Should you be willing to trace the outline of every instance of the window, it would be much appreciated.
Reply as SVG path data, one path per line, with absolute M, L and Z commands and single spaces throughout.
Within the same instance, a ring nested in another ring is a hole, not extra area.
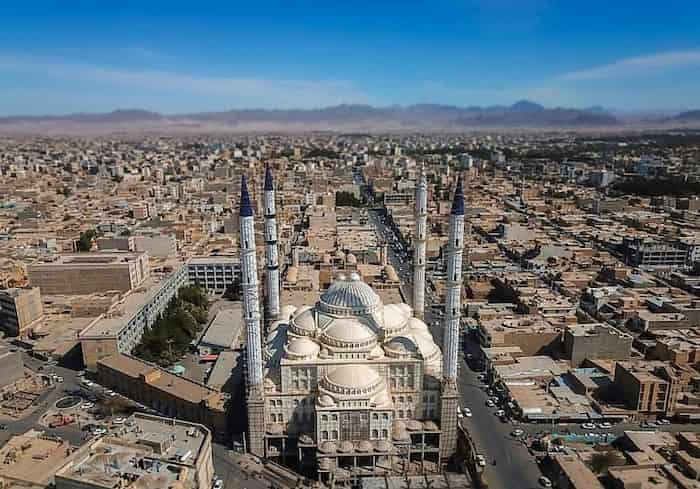
M 327 422 L 328 420 L 328 416 L 324 414 L 323 416 L 322 414 L 321 420 L 322 418 L 322 422 Z
M 331 416 L 332 421 L 337 421 L 338 419 L 338 415 L 336 414 L 332 414 L 332 418 Z
M 321 432 L 321 439 L 324 440 L 328 440 L 329 432 L 324 430 L 324 431 Z
M 378 438 L 378 430 L 374 429 L 373 431 L 372 429 L 372 438 Z
M 382 431 L 382 438 L 387 438 L 388 436 L 388 430 L 384 429 Z
M 333 440 L 337 440 L 338 438 L 338 432 L 337 430 L 333 430 L 332 433 L 332 438 Z
M 372 417 L 373 421 L 374 419 L 375 421 L 379 419 L 379 417 L 378 413 L 373 413 Z

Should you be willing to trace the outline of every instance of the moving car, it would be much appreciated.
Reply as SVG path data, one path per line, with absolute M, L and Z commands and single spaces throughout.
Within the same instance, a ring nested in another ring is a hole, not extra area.
M 472 411 L 468 408 L 465 407 L 463 410 L 463 412 L 464 416 L 468 417 L 472 417 Z
M 505 411 L 502 409 L 500 409 L 496 411 L 495 414 L 497 417 L 503 417 L 505 415 Z
M 486 465 L 486 460 L 484 456 L 480 454 L 477 454 L 476 457 L 477 464 L 482 467 L 485 467 Z
M 511 431 L 511 436 L 515 437 L 519 437 L 523 435 L 524 433 L 524 431 L 523 430 L 518 428 L 519 429 L 515 429 L 512 433 Z
M 486 406 L 490 407 L 494 407 L 495 405 L 494 401 L 491 399 L 487 399 L 486 402 Z
M 221 479 L 216 479 L 214 482 L 213 487 L 212 485 L 213 489 L 222 489 L 223 487 L 223 480 Z

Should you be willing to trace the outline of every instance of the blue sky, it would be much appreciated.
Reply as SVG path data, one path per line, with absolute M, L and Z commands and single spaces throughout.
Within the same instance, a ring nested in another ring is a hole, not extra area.
M 460 105 L 510 104 L 522 98 L 552 106 L 584 107 L 597 104 L 622 110 L 700 109 L 700 3 L 696 0 L 663 2 L 640 0 L 509 0 L 357 1 L 347 0 L 267 2 L 147 1 L 9 1 L 0 2 L 0 115 L 109 111 L 118 108 L 140 108 L 168 113 L 225 110 L 233 108 L 310 108 L 346 103 L 381 105 L 433 102 Z

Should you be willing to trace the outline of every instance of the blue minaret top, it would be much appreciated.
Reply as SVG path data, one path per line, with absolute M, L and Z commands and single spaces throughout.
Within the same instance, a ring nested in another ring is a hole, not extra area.
M 253 216 L 253 212 L 247 187 L 247 183 L 246 176 L 242 174 L 241 181 L 241 190 L 240 205 L 240 209 L 239 213 L 240 217 L 248 217 Z
M 461 174 L 458 178 L 457 185 L 455 192 L 451 210 L 451 215 L 464 215 L 464 196 L 462 186 L 462 179 Z
M 265 174 L 264 191 L 272 191 L 274 190 L 273 183 L 273 179 L 271 171 L 269 165 L 266 165 Z

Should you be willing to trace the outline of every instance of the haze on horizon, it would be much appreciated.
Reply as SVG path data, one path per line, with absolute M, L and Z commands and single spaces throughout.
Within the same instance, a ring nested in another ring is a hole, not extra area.
M 700 33 L 697 27 L 700 3 L 690 0 L 665 2 L 663 8 L 651 1 L 630 2 L 522 0 L 479 0 L 423 2 L 325 2 L 255 2 L 202 3 L 153 1 L 146 8 L 136 2 L 74 2 L 70 5 L 42 1 L 0 4 L 0 116 L 107 112 L 121 108 L 136 108 L 168 114 L 247 108 L 315 108 L 343 104 L 366 104 L 378 106 L 436 103 L 463 106 L 509 105 L 523 98 L 545 105 L 582 108 L 597 105 L 621 111 L 678 111 L 700 108 Z

